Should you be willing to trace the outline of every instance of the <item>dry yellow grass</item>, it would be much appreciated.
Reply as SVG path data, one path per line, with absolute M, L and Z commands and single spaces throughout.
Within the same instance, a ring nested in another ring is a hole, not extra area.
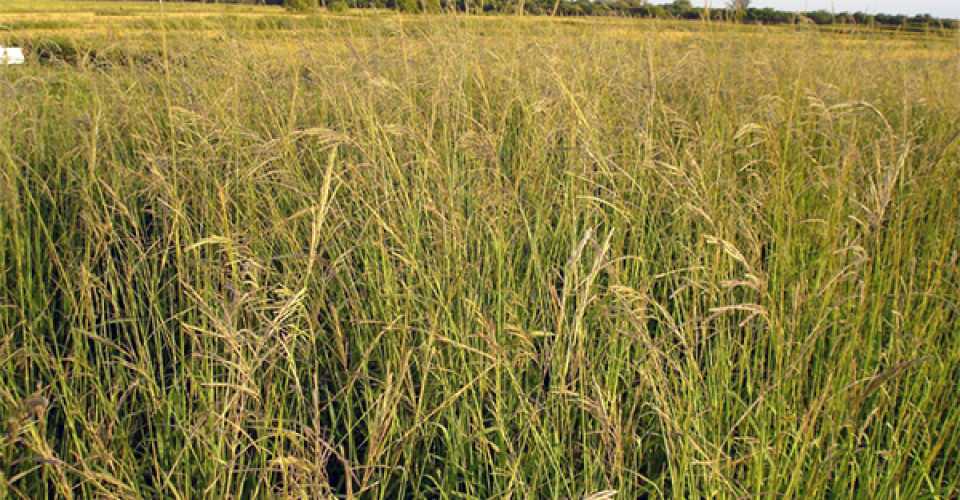
M 945 36 L 909 37 L 869 32 L 843 35 L 802 26 L 773 28 L 680 22 L 375 14 L 288 16 L 278 10 L 172 5 L 161 18 L 155 4 L 95 4 L 100 14 L 75 16 L 78 28 L 18 27 L 1 33 L 49 57 L 0 70 L 0 417 L 0 497 L 155 498 L 715 498 L 786 497 L 954 498 L 960 490 L 960 397 L 956 385 L 960 363 L 960 123 L 958 40 Z M 67 8 L 90 13 L 89 3 L 16 3 L 20 10 Z

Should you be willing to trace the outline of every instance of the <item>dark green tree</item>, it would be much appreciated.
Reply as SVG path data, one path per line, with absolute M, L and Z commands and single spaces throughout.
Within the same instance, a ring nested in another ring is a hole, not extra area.
M 743 12 L 750 8 L 751 0 L 729 0 L 726 7 L 730 10 Z
M 727 9 L 731 14 L 733 19 L 740 21 L 744 19 L 750 6 L 751 0 L 728 0 L 727 5 Z

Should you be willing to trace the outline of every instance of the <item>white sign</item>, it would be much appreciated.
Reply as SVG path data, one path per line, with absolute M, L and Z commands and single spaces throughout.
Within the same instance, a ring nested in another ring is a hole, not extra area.
M 22 48 L 17 48 L 11 47 L 5 48 L 0 45 L 0 64 L 22 64 L 25 60 Z

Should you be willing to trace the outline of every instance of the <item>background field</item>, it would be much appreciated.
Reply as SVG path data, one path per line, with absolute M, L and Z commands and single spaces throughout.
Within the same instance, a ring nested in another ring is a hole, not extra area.
M 901 36 L 871 32 L 833 33 L 806 26 L 776 28 L 629 20 L 397 15 L 385 12 L 298 16 L 267 8 L 171 5 L 4 2 L 0 44 L 26 47 L 28 64 L 0 68 L 0 411 L 0 498 L 753 498 L 956 498 L 960 490 L 960 199 L 960 36 L 946 32 Z

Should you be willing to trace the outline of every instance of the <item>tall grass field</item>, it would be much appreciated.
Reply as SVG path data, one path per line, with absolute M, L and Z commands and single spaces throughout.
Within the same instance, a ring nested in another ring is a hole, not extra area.
M 960 33 L 941 30 L 921 34 L 613 18 L 488 17 L 447 14 L 420 16 L 373 10 L 295 15 L 270 7 L 41 1 L 0 4 L 0 45 L 24 47 L 28 63 L 0 71 L 0 499 L 618 499 L 765 498 L 957 499 L 960 490 Z

